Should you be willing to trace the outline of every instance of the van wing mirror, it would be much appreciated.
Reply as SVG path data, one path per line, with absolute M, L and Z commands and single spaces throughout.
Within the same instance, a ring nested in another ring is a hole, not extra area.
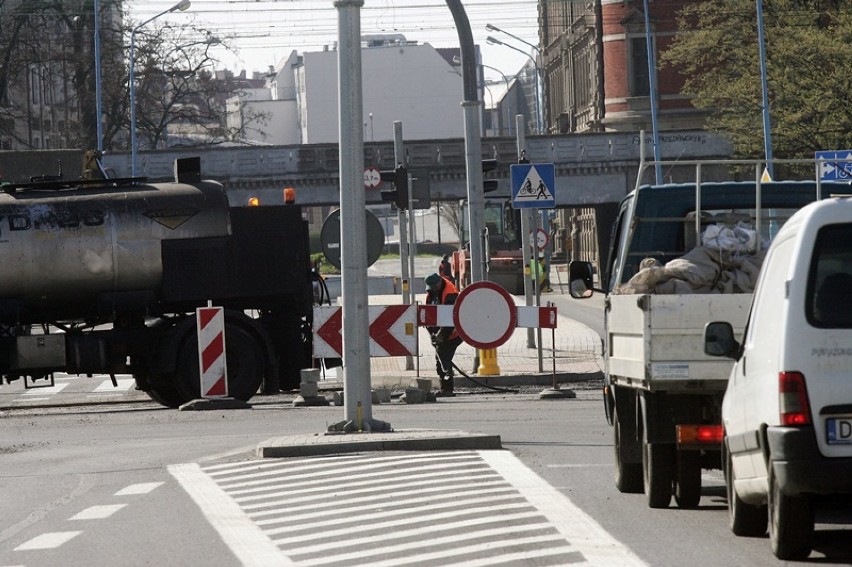
M 581 298 L 591 297 L 593 293 L 593 268 L 591 262 L 579 261 L 572 261 L 569 265 L 569 290 L 571 297 L 580 299 Z
M 711 356 L 725 357 L 735 359 L 739 358 L 740 349 L 740 345 L 735 337 L 732 325 L 727 322 L 710 322 L 705 326 L 704 335 L 704 353 Z

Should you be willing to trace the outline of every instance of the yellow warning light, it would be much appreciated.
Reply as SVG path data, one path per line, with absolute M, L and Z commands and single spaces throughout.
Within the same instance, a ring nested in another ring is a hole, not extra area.
M 283 191 L 284 199 L 285 204 L 291 205 L 295 203 L 296 199 L 296 193 L 294 188 L 290 187 L 286 187 Z
M 248 206 L 252 207 L 256 207 L 260 205 L 260 203 L 259 198 L 255 197 L 250 197 L 248 201 Z

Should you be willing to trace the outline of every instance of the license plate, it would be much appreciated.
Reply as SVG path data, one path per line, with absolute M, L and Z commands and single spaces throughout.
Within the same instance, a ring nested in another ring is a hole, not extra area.
M 844 417 L 842 418 L 828 418 L 826 422 L 827 444 L 852 444 L 852 417 Z

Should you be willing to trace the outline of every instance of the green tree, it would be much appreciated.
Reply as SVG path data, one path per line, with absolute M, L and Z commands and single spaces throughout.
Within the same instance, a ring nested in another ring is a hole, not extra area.
M 852 147 L 852 0 L 765 0 L 764 8 L 767 72 L 773 155 L 777 158 L 810 158 L 816 150 L 845 149 Z M 762 96 L 757 29 L 756 4 L 754 0 L 712 0 L 688 5 L 679 15 L 679 31 L 672 45 L 660 57 L 660 64 L 676 69 L 686 78 L 683 93 L 693 97 L 693 105 L 709 112 L 708 127 L 730 137 L 740 158 L 763 158 Z

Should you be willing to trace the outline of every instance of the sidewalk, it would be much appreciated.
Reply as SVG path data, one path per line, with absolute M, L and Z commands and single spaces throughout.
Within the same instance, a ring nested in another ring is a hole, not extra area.
M 528 328 L 517 328 L 508 341 L 496 349 L 499 374 L 494 376 L 479 376 L 474 366 L 477 349 L 463 343 L 456 352 L 454 362 L 463 372 L 488 385 L 500 386 L 524 384 L 550 386 L 554 378 L 554 365 L 557 384 L 601 378 L 603 369 L 601 340 L 597 333 L 580 323 L 559 313 L 555 330 L 541 328 L 542 342 L 542 360 L 540 365 L 538 349 L 528 347 Z M 435 365 L 434 351 L 426 328 L 418 327 L 419 356 L 413 357 L 413 370 L 406 370 L 406 357 L 384 357 L 371 359 L 372 387 L 387 387 L 393 389 L 404 389 L 416 378 L 428 378 L 433 380 L 433 386 L 438 387 Z M 343 376 L 339 369 L 332 369 L 325 372 L 324 378 L 320 383 L 321 389 L 333 389 L 342 387 Z M 393 305 L 402 303 L 400 295 L 371 295 L 369 299 L 370 305 Z M 476 385 L 456 372 L 456 383 L 458 387 L 471 387 Z M 537 329 L 532 329 L 533 344 L 537 344 Z M 523 305 L 523 298 L 515 297 L 517 305 Z M 555 339 L 555 358 L 553 344 Z

